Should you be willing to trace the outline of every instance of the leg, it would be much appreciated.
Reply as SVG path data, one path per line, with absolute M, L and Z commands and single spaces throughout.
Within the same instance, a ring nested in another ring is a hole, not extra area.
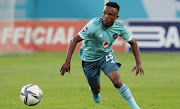
M 99 94 L 100 90 L 100 83 L 99 83 L 95 85 L 90 85 L 91 91 L 94 92 L 92 93 L 96 95 Z
M 89 89 L 95 102 L 98 103 L 100 103 L 101 99 L 101 97 L 99 93 L 100 91 L 100 83 L 96 84 L 98 85 L 90 85 Z
M 94 62 L 86 62 L 82 61 L 82 64 L 84 72 L 85 75 L 90 87 L 89 88 L 90 91 L 94 100 L 96 103 L 100 103 L 101 99 L 99 92 L 100 92 L 100 80 L 99 82 L 100 75 L 100 71 L 99 67 L 98 67 L 96 62 L 92 63 Z
M 101 97 L 99 93 L 100 93 L 100 89 L 99 76 L 98 76 L 91 78 L 87 78 L 89 85 L 90 86 L 89 89 L 95 102 L 98 103 L 100 103 L 101 99 Z M 95 84 L 95 85 L 94 86 L 94 84 Z
M 109 78 L 112 82 L 114 85 L 118 90 L 121 95 L 126 101 L 133 109 L 140 109 L 138 105 L 136 103 L 129 88 L 124 84 L 122 82 L 120 79 L 120 76 L 119 71 L 114 71 L 110 73 L 109 74 Z
M 89 85 L 90 86 L 89 89 L 95 102 L 98 103 L 100 103 L 101 99 L 99 92 L 100 92 L 100 85 L 99 78 L 100 74 L 97 75 L 90 78 L 87 78 Z
M 123 84 L 121 80 L 120 81 L 120 76 L 119 71 L 114 71 L 110 73 L 109 72 L 109 76 L 108 74 L 110 80 L 111 80 L 113 84 L 116 88 L 120 88 Z
M 121 65 L 121 64 L 116 61 L 114 56 L 112 52 L 111 52 L 104 57 L 106 58 L 102 58 L 102 62 L 103 60 L 101 67 L 103 71 L 109 78 L 112 82 L 113 84 L 118 90 L 121 95 L 126 101 L 133 109 L 140 109 L 136 103 L 133 97 L 129 88 L 124 84 L 122 82 L 120 79 L 120 76 L 119 69 Z

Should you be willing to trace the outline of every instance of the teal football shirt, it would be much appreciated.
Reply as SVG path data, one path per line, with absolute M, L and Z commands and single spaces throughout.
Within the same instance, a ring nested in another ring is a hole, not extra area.
M 112 51 L 112 45 L 114 41 L 115 41 L 118 36 L 121 36 L 124 40 L 129 41 L 132 39 L 132 35 L 130 33 L 127 29 L 127 28 L 124 24 L 124 23 L 118 20 L 115 20 L 114 24 L 110 27 L 107 28 L 107 27 L 103 25 L 102 20 L 102 18 L 98 17 L 96 17 L 89 21 L 84 27 L 78 34 L 84 40 L 83 44 L 80 49 L 80 56 L 81 60 L 88 62 L 93 62 L 99 60 L 104 56 L 111 51 Z

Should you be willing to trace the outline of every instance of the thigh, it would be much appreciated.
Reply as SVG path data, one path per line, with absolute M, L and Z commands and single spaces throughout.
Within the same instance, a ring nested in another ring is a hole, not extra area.
M 97 62 L 88 62 L 82 61 L 82 65 L 84 73 L 88 82 L 90 86 L 99 84 L 100 73 L 100 69 L 97 64 Z
M 111 51 L 109 54 L 108 54 L 104 57 L 103 57 L 101 61 L 102 61 L 101 67 L 102 71 L 106 74 L 105 75 L 109 76 L 109 73 L 116 71 L 119 71 L 119 69 L 121 65 L 121 64 L 116 61 L 115 57 Z

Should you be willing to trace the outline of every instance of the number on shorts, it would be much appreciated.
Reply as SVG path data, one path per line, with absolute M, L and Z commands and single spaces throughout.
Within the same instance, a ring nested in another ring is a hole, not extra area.
M 107 55 L 106 56 L 106 61 L 110 61 L 108 60 L 113 59 L 113 56 L 111 52 Z

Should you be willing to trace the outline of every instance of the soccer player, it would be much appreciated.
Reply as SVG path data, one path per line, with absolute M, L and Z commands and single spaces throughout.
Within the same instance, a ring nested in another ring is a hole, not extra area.
M 123 22 L 117 20 L 119 16 L 118 17 L 119 8 L 120 8 L 118 4 L 114 2 L 108 2 L 105 6 L 103 12 L 102 17 L 98 17 L 94 18 L 87 23 L 84 27 L 71 41 L 68 48 L 66 59 L 60 70 L 62 76 L 66 73 L 64 72 L 69 72 L 70 74 L 70 64 L 72 55 L 76 46 L 78 42 L 84 40 L 83 44 L 80 49 L 80 57 L 82 61 L 82 67 L 85 75 L 89 84 L 89 89 L 95 102 L 99 104 L 101 100 L 100 91 L 100 71 L 102 70 L 108 77 L 112 82 L 115 87 L 119 92 L 120 94 L 133 109 L 140 109 L 138 105 L 136 103 L 129 88 L 120 80 L 119 66 L 120 68 L 121 64 L 117 62 L 114 55 L 113 54 L 112 43 L 116 40 L 118 36 L 120 36 L 130 44 L 136 61 L 136 65 L 133 69 L 132 71 L 136 70 L 136 77 L 140 72 L 140 76 L 144 75 L 144 72 L 141 66 L 140 54 L 138 46 L 136 42 L 131 35 L 126 27 Z

